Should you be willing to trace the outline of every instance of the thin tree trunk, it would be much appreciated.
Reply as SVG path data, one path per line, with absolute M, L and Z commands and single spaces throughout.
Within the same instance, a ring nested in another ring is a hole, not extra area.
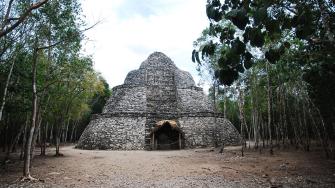
M 73 135 L 74 137 L 74 132 L 76 125 L 77 127 L 78 120 L 76 120 L 72 127 L 71 136 L 70 135 L 70 140 L 73 144 L 74 140 L 72 139 L 74 138 Z
M 262 147 L 265 148 L 266 146 L 266 140 L 265 142 L 266 136 L 266 129 L 265 122 L 262 118 L 261 124 L 262 128 Z
M 42 134 L 42 141 L 43 143 L 41 145 L 41 154 L 39 155 L 44 156 L 46 155 L 46 141 L 48 137 L 48 126 L 49 122 L 47 122 L 45 127 L 44 128 L 44 134 Z
M 52 142 L 53 140 L 54 134 L 53 130 L 54 132 L 54 124 L 51 125 L 50 133 L 49 142 L 52 143 L 54 142 Z
M 15 146 L 19 140 L 19 137 L 20 139 L 22 133 L 24 130 L 24 126 L 22 126 L 17 134 L 13 140 L 9 147 L 6 155 L 5 160 L 9 159 L 10 155 L 10 154 L 13 150 Z
M 61 156 L 60 151 L 60 137 L 61 133 L 56 133 L 56 138 L 55 136 L 56 140 L 56 152 L 55 156 Z M 58 130 L 58 132 L 62 132 L 60 131 Z
M 6 101 L 6 97 L 7 93 L 10 80 L 13 70 L 16 59 L 14 57 L 14 59 L 10 68 L 9 75 L 8 73 L 6 84 L 4 90 L 3 99 L 2 97 L 2 102 L 0 110 L 0 122 L 2 119 L 3 112 L 5 105 Z
M 224 109 L 223 114 L 224 112 L 224 118 L 227 119 L 227 99 L 228 99 L 226 95 L 227 95 L 227 86 L 225 86 L 224 89 Z
M 326 129 L 323 118 L 320 112 L 320 111 L 314 104 L 311 100 L 309 97 L 309 99 L 310 103 L 316 111 L 320 119 L 320 123 L 323 131 L 322 138 L 322 144 L 324 148 L 325 154 L 326 152 L 326 157 L 328 158 L 332 157 L 335 158 L 335 157 L 332 152 L 332 151 L 329 147 L 328 141 L 329 141 L 328 135 Z
M 256 112 L 254 111 L 256 111 L 255 106 L 254 95 L 253 80 L 252 81 L 251 85 L 252 83 L 250 94 L 251 100 L 250 98 L 251 106 L 251 124 L 253 128 L 253 133 L 254 145 L 254 149 L 257 148 L 256 143 L 257 138 L 256 123 L 255 116 Z M 249 137 L 249 142 L 251 141 Z
M 30 170 L 31 154 L 30 156 L 32 142 L 36 124 L 37 108 L 37 89 L 36 85 L 37 67 L 37 58 L 38 52 L 36 48 L 34 51 L 32 65 L 32 97 L 33 97 L 32 101 L 32 105 L 31 124 L 30 129 L 28 133 L 28 139 L 25 146 L 24 160 L 23 177 L 25 179 L 29 179 L 29 180 L 33 179 L 30 174 Z
M 213 96 L 214 110 L 215 114 L 217 111 L 216 96 L 216 89 L 215 80 L 213 83 Z
M 76 125 L 74 132 L 74 142 L 77 138 L 77 127 Z
M 242 139 L 241 140 L 242 144 L 240 145 L 242 145 L 241 150 L 242 158 L 244 155 L 245 142 L 244 129 L 245 125 L 244 114 L 244 108 L 243 110 L 244 106 L 243 103 L 244 98 L 242 89 L 241 89 L 239 85 L 238 87 L 239 93 L 239 105 L 240 117 L 241 135 Z
M 273 155 L 273 147 L 272 140 L 271 123 L 271 92 L 270 79 L 269 62 L 266 62 L 267 76 L 267 96 L 268 106 L 267 104 L 268 112 L 268 130 L 270 142 L 270 154 Z
M 31 149 L 31 159 L 33 159 L 33 155 L 35 148 L 37 137 L 40 131 L 41 131 L 40 128 L 43 120 L 42 116 L 45 112 L 48 107 L 49 102 L 50 98 L 50 96 L 49 96 L 46 103 L 45 107 L 42 112 L 42 105 L 40 104 L 38 108 L 38 112 L 37 121 L 38 123 L 36 125 L 35 132 L 34 132 L 32 144 Z M 44 98 L 46 94 L 46 90 L 44 90 L 41 98 L 42 98 L 43 101 L 43 97 Z
M 284 147 L 284 142 L 285 144 L 284 138 L 285 140 L 284 133 L 284 106 L 282 105 L 283 103 L 283 95 L 282 86 L 280 86 L 279 89 L 279 103 L 278 105 L 280 109 L 279 111 L 279 115 L 280 129 L 281 141 L 283 146 L 281 147 Z
M 9 118 L 7 116 L 6 120 L 4 134 L 5 134 L 3 138 L 3 148 L 2 148 L 4 153 L 5 151 L 6 153 L 6 149 L 8 144 L 7 143 L 9 131 L 8 130 L 9 121 L 8 123 Z
M 68 129 L 70 122 L 70 117 L 68 117 L 68 119 L 65 131 L 64 138 L 64 143 L 66 144 L 67 143 L 68 133 Z
M 304 127 L 305 132 L 306 146 L 305 150 L 308 151 L 310 151 L 310 143 L 309 128 L 307 122 L 306 108 L 305 101 L 303 101 L 303 110 L 302 108 L 303 112 Z
M 22 141 L 21 152 L 20 156 L 20 160 L 23 160 L 24 153 L 24 149 L 26 142 L 27 138 L 26 140 L 27 136 L 27 129 L 29 121 L 29 116 L 27 113 L 27 116 L 24 128 L 23 136 Z
M 63 115 L 60 115 L 60 121 L 57 122 L 59 122 L 59 126 L 56 126 L 55 129 L 55 140 L 56 152 L 55 156 L 57 157 L 59 156 L 63 156 L 60 153 L 60 143 L 62 134 L 62 130 L 64 125 L 63 126 L 64 120 Z
M 302 121 L 303 121 L 301 116 L 302 116 L 301 112 L 298 108 L 300 107 L 299 99 L 297 99 L 297 104 L 296 102 L 297 106 L 296 107 L 297 111 L 297 115 L 296 113 L 298 121 L 299 138 L 300 145 L 304 148 L 305 148 L 305 145 L 303 137 L 304 129 L 304 127 Z
M 283 113 L 284 123 L 285 133 L 283 141 L 284 148 L 286 145 L 286 141 L 288 141 L 289 140 L 288 135 L 288 129 L 287 114 L 286 105 L 288 100 L 287 99 L 286 95 L 283 91 L 283 99 L 282 101 L 283 105 L 282 103 L 283 107 Z

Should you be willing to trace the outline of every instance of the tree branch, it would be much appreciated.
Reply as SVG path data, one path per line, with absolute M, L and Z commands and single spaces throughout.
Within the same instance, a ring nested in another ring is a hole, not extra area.
M 36 49 L 39 51 L 40 50 L 48 49 L 54 47 L 63 42 L 63 40 L 59 41 L 53 44 L 47 46 L 43 46 Z
M 89 26 L 89 27 L 82 30 L 80 31 L 83 32 L 87 31 L 93 28 L 102 22 L 100 21 L 99 21 L 95 23 L 91 26 Z
M 4 18 L 3 23 L 1 30 L 3 30 L 8 22 L 8 20 L 10 12 L 12 5 L 12 4 L 14 0 L 10 0 L 9 3 L 6 13 Z
M 0 38 L 1 38 L 6 35 L 12 31 L 17 27 L 23 22 L 25 21 L 28 16 L 33 10 L 37 9 L 42 6 L 49 1 L 47 0 L 42 0 L 36 3 L 31 5 L 19 18 L 15 23 L 6 29 L 1 29 L 0 34 Z

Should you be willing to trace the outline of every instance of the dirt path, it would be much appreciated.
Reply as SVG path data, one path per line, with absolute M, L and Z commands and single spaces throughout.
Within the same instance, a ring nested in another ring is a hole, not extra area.
M 73 146 L 67 146 L 62 148 L 63 157 L 56 158 L 52 156 L 54 150 L 48 150 L 48 157 L 36 157 L 33 163 L 32 174 L 36 177 L 41 178 L 41 182 L 29 183 L 14 182 L 20 175 L 22 166 L 21 162 L 13 162 L 0 170 L 0 186 L 5 187 L 119 187 L 272 187 L 335 187 L 335 165 L 334 161 L 323 160 L 325 159 L 317 153 L 289 152 L 278 152 L 272 157 L 254 152 L 247 152 L 245 157 L 240 157 L 236 147 L 227 148 L 222 156 L 217 150 L 205 149 L 166 151 L 90 151 L 73 149 Z

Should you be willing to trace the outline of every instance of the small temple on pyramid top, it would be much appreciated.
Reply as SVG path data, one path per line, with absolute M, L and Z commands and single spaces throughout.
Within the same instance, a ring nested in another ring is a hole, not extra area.
M 141 149 L 155 150 L 218 146 L 223 144 L 228 145 L 240 144 L 240 135 L 233 125 L 219 113 L 215 112 L 213 104 L 204 93 L 202 88 L 196 86 L 191 74 L 178 68 L 171 59 L 161 52 L 154 52 L 140 65 L 139 69 L 129 72 L 123 84 L 112 88 L 112 95 L 105 105 L 102 114 L 98 114 L 93 116 L 89 124 L 82 134 L 76 147 L 84 149 L 136 150 Z

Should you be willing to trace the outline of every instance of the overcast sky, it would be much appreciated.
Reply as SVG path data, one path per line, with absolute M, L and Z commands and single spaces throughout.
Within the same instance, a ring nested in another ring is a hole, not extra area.
M 89 40 L 84 42 L 84 54 L 88 55 L 92 55 L 95 65 L 95 69 L 100 72 L 112 87 L 122 84 L 128 72 L 139 68 L 140 64 L 154 51 L 159 51 L 164 53 L 171 58 L 180 69 L 185 70 L 191 73 L 198 84 L 199 79 L 195 70 L 196 66 L 191 60 L 191 53 L 193 49 L 193 41 L 197 39 L 200 35 L 202 30 L 208 25 L 208 22 L 205 11 L 206 0 L 98 0 L 82 0 L 83 13 L 88 25 L 101 21 L 102 22 L 95 27 L 85 33 Z

